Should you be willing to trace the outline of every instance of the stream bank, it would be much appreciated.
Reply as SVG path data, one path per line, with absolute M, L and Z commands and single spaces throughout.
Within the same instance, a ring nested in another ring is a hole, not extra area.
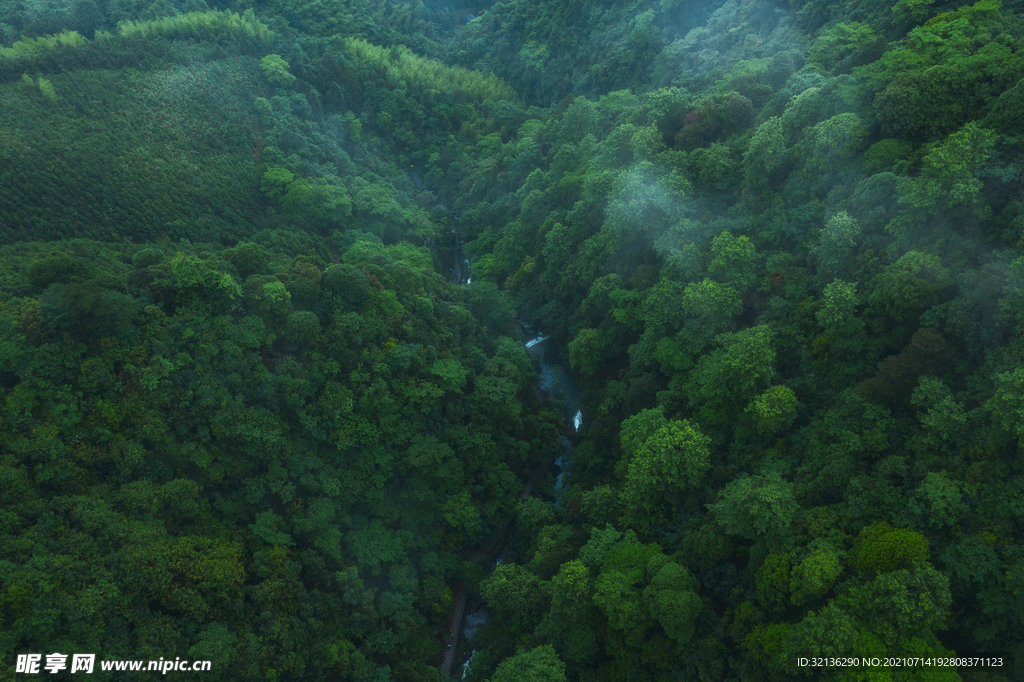
M 573 437 L 583 423 L 583 413 L 576 384 L 561 364 L 557 351 L 546 342 L 548 338 L 531 325 L 523 324 L 525 349 L 538 363 L 539 379 L 534 386 L 540 402 L 546 402 L 557 408 L 563 424 L 563 433 L 559 435 L 562 445 L 562 452 L 554 461 L 539 463 L 531 473 L 520 496 L 521 503 L 529 498 L 545 473 L 549 472 L 555 477 L 554 498 L 542 494 L 542 499 L 552 502 L 560 509 L 560 496 L 569 487 L 565 480 L 565 473 L 571 463 Z M 450 677 L 455 663 L 460 634 L 469 640 L 488 618 L 484 604 L 475 604 L 472 627 L 464 626 L 465 613 L 468 605 L 468 587 L 460 580 L 455 589 L 453 608 L 449 618 L 450 633 L 441 669 L 442 677 Z M 487 557 L 496 555 L 491 571 L 508 555 L 510 549 L 506 544 L 506 537 L 515 519 L 514 512 L 486 548 L 477 549 L 469 560 L 480 565 Z M 465 675 L 468 662 L 473 656 L 471 651 L 462 663 L 460 677 Z

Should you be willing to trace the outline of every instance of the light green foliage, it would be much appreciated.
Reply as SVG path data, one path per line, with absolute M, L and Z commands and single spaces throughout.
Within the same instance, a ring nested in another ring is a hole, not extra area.
M 279 84 L 285 86 L 291 85 L 297 78 L 289 72 L 289 64 L 279 55 L 275 54 L 271 54 L 264 57 L 260 60 L 260 66 L 265 76 L 270 82 Z
M 344 114 L 344 120 L 350 136 L 355 141 L 359 141 L 362 136 L 362 122 L 357 118 L 353 112 L 349 111 Z
M 794 497 L 792 484 L 786 481 L 777 473 L 756 476 L 742 475 L 723 488 L 717 502 L 709 506 L 717 521 L 727 533 L 750 539 L 765 539 L 770 546 L 778 545 L 787 534 L 794 515 L 799 507 Z
M 753 284 L 757 278 L 757 257 L 755 248 L 747 236 L 734 237 L 731 232 L 726 231 L 721 233 L 713 240 L 710 249 L 713 256 L 707 270 L 720 281 L 733 285 L 741 292 Z
M 543 68 L 545 61 L 550 54 L 546 45 L 540 44 L 535 41 L 529 40 L 523 46 L 520 50 L 518 55 L 523 64 L 529 67 L 539 70 Z
M 738 409 L 749 402 L 757 393 L 767 387 L 774 375 L 775 352 L 772 347 L 770 330 L 765 324 L 738 332 L 718 335 L 719 348 L 702 356 L 691 375 L 687 393 L 718 415 L 717 419 L 725 419 L 730 409 Z
M 385 70 L 389 82 L 401 83 L 411 91 L 439 93 L 449 90 L 462 100 L 515 100 L 516 96 L 510 87 L 495 76 L 458 67 L 453 67 L 419 56 L 405 46 L 398 46 L 392 51 L 357 38 L 345 38 L 345 46 L 354 59 Z
M 816 313 L 816 318 L 825 330 L 826 334 L 832 335 L 840 342 L 849 342 L 862 331 L 864 324 L 856 315 L 856 308 L 860 301 L 856 292 L 857 284 L 835 279 L 825 287 L 822 298 L 822 306 Z
M 886 522 L 880 521 L 862 529 L 850 554 L 850 566 L 859 571 L 869 573 L 885 573 L 908 567 L 916 562 L 927 561 L 929 553 L 929 543 L 923 535 L 912 530 L 893 528 Z
M 553 592 L 553 606 L 566 611 L 580 610 L 590 597 L 590 571 L 583 562 L 577 559 L 563 564 L 558 573 L 552 580 Z
M 656 544 L 643 545 L 622 540 L 605 554 L 595 586 L 593 599 L 594 603 L 604 614 L 610 626 L 620 631 L 627 641 L 635 646 L 642 642 L 643 634 L 653 623 L 653 616 L 648 610 L 643 590 L 652 576 L 651 569 L 656 571 L 668 561 Z
M 821 233 L 819 245 L 813 249 L 820 260 L 819 272 L 827 278 L 835 276 L 849 270 L 849 265 L 852 259 L 854 251 L 861 236 L 861 228 L 857 220 L 844 211 L 838 213 L 830 219 Z
M 190 254 L 179 252 L 171 262 L 171 271 L 174 275 L 179 287 L 186 288 L 200 286 L 207 282 L 213 273 L 202 260 Z
M 293 181 L 295 177 L 293 173 L 285 168 L 277 167 L 269 167 L 265 170 L 261 180 L 261 190 L 272 196 L 283 196 L 287 189 L 287 186 Z
M 518 654 L 504 661 L 500 664 L 489 682 L 566 682 L 565 663 L 561 661 L 551 645 L 545 645 Z
M 859 56 L 877 47 L 880 39 L 868 24 L 860 22 L 851 22 L 838 24 L 823 32 L 813 43 L 808 53 L 808 61 L 819 64 L 827 69 L 832 69 L 847 59 L 855 60 Z
M 215 10 L 203 12 L 195 11 L 148 21 L 138 21 L 126 20 L 119 23 L 118 27 L 121 35 L 127 38 L 153 38 L 161 36 L 180 37 L 214 38 L 220 32 L 229 33 L 239 37 L 254 39 L 266 46 L 272 45 L 275 36 L 274 32 L 257 20 L 252 9 L 247 9 L 242 15 L 229 11 L 221 11 Z
M 549 615 L 534 633 L 553 643 L 562 658 L 573 663 L 578 663 L 593 658 L 600 650 L 594 627 L 601 617 L 591 598 L 593 582 L 589 568 L 579 559 L 563 563 L 551 582 L 552 599 Z
M 791 576 L 791 599 L 793 604 L 798 606 L 814 600 L 822 596 L 835 584 L 843 570 L 838 552 L 831 549 L 820 549 L 806 556 L 798 565 L 794 567 Z
M 439 378 L 441 387 L 447 390 L 459 393 L 466 383 L 467 379 L 467 371 L 457 359 L 441 359 L 434 362 L 430 369 L 431 373 Z
M 727 91 L 735 88 L 738 80 L 740 83 L 764 73 L 769 67 L 772 61 L 769 57 L 764 59 L 741 60 L 735 64 L 727 75 L 722 79 L 714 83 L 714 89 L 722 91 Z
M 642 580 L 642 576 L 634 576 L 629 573 L 618 571 L 602 571 L 595 588 L 594 602 L 603 612 L 610 626 L 631 636 L 632 641 L 638 641 L 637 633 L 641 633 L 651 625 L 651 620 L 641 599 L 641 593 L 634 585 Z
M 658 361 L 666 374 L 688 370 L 693 366 L 693 359 L 690 350 L 699 348 L 705 340 L 700 337 L 695 338 L 685 329 L 674 337 L 663 337 L 658 341 L 653 354 L 654 359 Z M 688 322 L 687 327 L 692 325 Z
M 637 129 L 630 140 L 630 145 L 635 161 L 653 161 L 665 148 L 662 140 L 662 136 L 656 127 L 651 124 Z M 726 151 L 721 161 L 716 164 L 716 168 L 713 172 L 716 178 L 722 177 L 730 172 L 732 164 Z
M 291 297 L 284 284 L 280 281 L 265 283 L 262 288 L 262 297 L 273 304 L 285 305 L 289 303 Z
M 876 62 L 861 68 L 859 75 L 873 88 L 883 88 L 873 102 L 883 131 L 888 136 L 923 141 L 939 139 L 983 117 L 992 100 L 1022 75 L 1019 64 L 1013 63 L 1009 45 L 996 37 L 1004 30 L 999 1 L 982 0 L 974 4 L 944 13 L 911 30 L 906 40 L 886 53 Z
M 781 117 L 781 122 L 786 141 L 790 142 L 803 138 L 806 131 L 822 120 L 821 113 L 823 96 L 821 87 L 815 86 L 804 89 L 789 101 Z M 806 144 L 802 148 L 793 150 L 794 155 L 800 151 L 806 157 Z
M 768 119 L 757 128 L 743 157 L 745 181 L 748 187 L 759 190 L 766 189 L 771 172 L 785 160 L 786 152 L 782 120 L 776 116 Z
M 592 528 L 590 540 L 580 549 L 579 555 L 581 560 L 590 567 L 597 567 L 604 561 L 604 557 L 611 548 L 621 541 L 626 543 L 639 544 L 635 532 L 631 529 L 622 534 L 609 524 L 604 529 Z
M 531 498 L 520 504 L 516 514 L 516 523 L 515 527 L 517 542 L 522 551 L 522 556 L 530 557 L 537 549 L 538 539 L 544 528 L 555 525 L 555 510 L 553 506 L 536 498 Z
M 51 82 L 40 75 L 37 79 L 37 83 L 39 90 L 46 100 L 52 103 L 56 103 L 58 99 L 56 92 L 53 87 Z
M 928 69 L 933 66 L 949 62 L 975 66 L 979 71 L 989 66 L 988 59 L 971 59 L 979 47 L 991 39 L 991 30 L 999 13 L 1001 3 L 997 0 L 981 0 L 975 4 L 962 6 L 955 11 L 942 14 L 911 30 L 904 42 L 884 54 L 878 61 L 859 68 L 855 73 L 874 89 L 879 90 L 899 75 Z M 925 5 L 932 3 L 916 0 L 908 0 L 898 3 L 893 7 L 896 21 L 917 21 L 931 11 Z
M 663 515 L 663 508 L 675 498 L 680 491 L 696 487 L 704 473 L 710 468 L 710 439 L 686 420 L 678 421 L 673 420 L 664 425 L 644 440 L 629 463 L 625 484 L 620 498 L 632 523 L 641 528 L 646 528 L 658 521 Z
M 76 31 L 66 31 L 59 34 L 50 36 L 41 36 L 34 38 L 24 37 L 20 40 L 15 41 L 9 48 L 0 47 L 0 60 L 11 62 L 35 62 L 57 50 L 71 48 L 80 48 L 89 42 Z
M 960 130 L 952 134 L 928 153 L 923 159 L 920 173 L 915 177 L 900 178 L 898 186 L 900 194 L 899 202 L 911 208 L 936 213 L 961 204 L 972 204 L 977 201 L 982 184 L 976 173 L 988 158 L 995 143 L 995 132 L 978 127 L 975 123 L 968 123 Z
M 626 120 L 637 108 L 639 100 L 630 90 L 619 90 L 602 95 L 595 104 L 598 113 L 602 120 L 606 120 L 611 128 L 626 122 Z
M 623 421 L 620 428 L 620 444 L 627 457 L 632 458 L 636 456 L 646 441 L 669 423 L 665 418 L 663 408 L 659 407 L 651 409 L 645 409 Z
M 785 386 L 778 385 L 770 388 L 752 401 L 747 407 L 745 411 L 754 415 L 758 431 L 767 436 L 774 435 L 786 430 L 790 427 L 797 416 L 800 405 L 799 401 L 791 389 Z

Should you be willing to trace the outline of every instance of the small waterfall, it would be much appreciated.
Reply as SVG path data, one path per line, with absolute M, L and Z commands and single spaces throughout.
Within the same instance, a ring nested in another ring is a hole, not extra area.
M 548 337 L 542 335 L 530 341 L 525 344 L 525 348 L 529 349 L 533 347 L 547 339 Z

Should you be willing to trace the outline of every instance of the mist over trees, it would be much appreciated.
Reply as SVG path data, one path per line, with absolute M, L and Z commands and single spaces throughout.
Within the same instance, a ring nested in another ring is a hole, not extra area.
M 101 660 L 209 659 L 209 680 L 438 681 L 450 674 L 473 681 L 914 680 L 1001 682 L 1024 678 L 1024 151 L 1024 3 L 1015 0 L 866 2 L 633 0 L 487 3 L 249 0 L 0 2 L 0 648 L 6 666 L 25 653 L 94 653 Z M 578 386 L 583 420 L 578 430 L 538 387 L 538 360 L 523 348 L 523 322 L 537 329 Z M 901 666 L 797 667 L 797 657 L 941 658 L 1002 655 L 1018 667 Z M 466 608 L 485 607 L 491 620 L 452 653 L 446 650 Z M 559 491 L 547 468 L 564 452 L 567 438 L 572 458 Z

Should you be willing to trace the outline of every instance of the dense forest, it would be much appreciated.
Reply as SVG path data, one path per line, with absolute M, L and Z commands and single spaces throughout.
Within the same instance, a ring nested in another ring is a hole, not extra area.
M 1024 9 L 1022 0 L 509 0 L 472 6 L 449 0 L 0 0 L 0 655 L 4 679 L 30 679 L 14 666 L 23 654 L 96 654 L 96 680 L 119 679 L 100 660 L 210 660 L 210 672 L 167 672 L 166 680 L 466 682 L 1007 682 L 1024 679 Z M 579 412 L 541 377 L 556 364 L 578 394 Z M 947 663 L 970 656 L 1000 657 L 1002 667 Z M 797 665 L 801 657 L 860 661 L 850 665 Z

